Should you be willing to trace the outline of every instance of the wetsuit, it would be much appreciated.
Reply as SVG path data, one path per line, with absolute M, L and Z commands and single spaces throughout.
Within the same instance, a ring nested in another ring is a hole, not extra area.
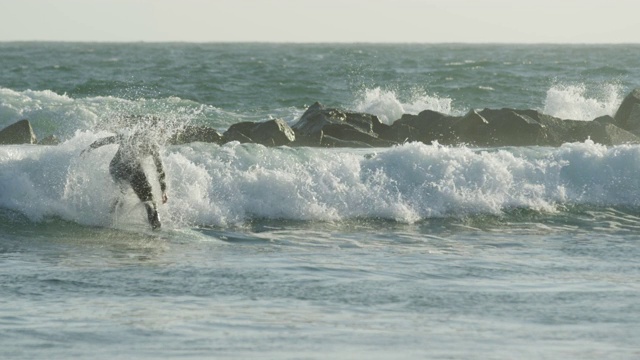
M 118 135 L 104 138 L 96 141 L 90 145 L 90 149 L 94 149 L 109 144 L 118 144 L 119 148 L 109 165 L 109 172 L 116 183 L 120 186 L 122 192 L 125 184 L 130 184 L 137 196 L 145 205 L 147 212 L 149 222 L 152 228 L 157 230 L 161 225 L 155 203 L 153 199 L 152 188 L 143 169 L 142 160 L 148 156 L 152 157 L 155 165 L 161 190 L 164 195 L 166 188 L 165 175 L 162 162 L 159 153 L 159 147 L 143 137 L 134 135 L 129 137 Z

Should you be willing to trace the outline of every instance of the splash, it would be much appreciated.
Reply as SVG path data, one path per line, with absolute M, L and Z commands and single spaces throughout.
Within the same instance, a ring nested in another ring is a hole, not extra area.
M 423 93 L 415 92 L 405 101 L 401 100 L 396 92 L 391 90 L 385 90 L 379 87 L 372 89 L 367 89 L 361 94 L 361 98 L 355 102 L 355 110 L 376 115 L 384 123 L 391 124 L 398 119 L 404 114 L 417 114 L 422 111 L 427 110 L 432 110 L 448 114 L 452 113 L 452 100 L 449 98 L 442 98 L 428 95 Z
M 616 84 L 606 84 L 594 90 L 588 88 L 584 84 L 574 85 L 567 85 L 559 84 L 551 87 L 547 92 L 544 109 L 544 113 L 563 119 L 580 120 L 590 121 L 600 116 L 607 115 L 613 116 L 622 101 L 622 90 L 620 85 Z
M 78 130 L 106 131 L 115 132 L 122 127 L 124 120 L 143 117 L 161 119 L 163 127 L 168 131 L 182 127 L 192 122 L 207 122 L 211 117 L 220 118 L 219 109 L 176 97 L 156 99 L 147 99 L 143 98 L 132 100 L 109 96 L 101 97 L 73 98 L 65 94 L 58 94 L 50 90 L 36 91 L 32 90 L 18 91 L 0 87 L 0 128 L 22 119 L 28 118 L 39 138 L 52 134 L 64 140 L 71 139 Z

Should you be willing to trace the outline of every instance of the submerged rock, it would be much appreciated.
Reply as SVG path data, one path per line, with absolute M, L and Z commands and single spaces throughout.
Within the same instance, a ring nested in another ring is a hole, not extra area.
M 60 140 L 54 135 L 49 135 L 38 142 L 39 145 L 58 145 L 60 144 Z
M 0 131 L 0 144 L 37 144 L 37 138 L 30 123 L 28 119 L 24 119 L 6 127 Z

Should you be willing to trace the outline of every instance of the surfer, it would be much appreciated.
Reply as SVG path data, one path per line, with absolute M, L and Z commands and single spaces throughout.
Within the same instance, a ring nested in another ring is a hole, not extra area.
M 88 148 L 82 151 L 81 155 L 86 151 L 90 151 L 99 147 L 110 144 L 118 144 L 119 148 L 109 165 L 109 172 L 113 179 L 120 188 L 121 193 L 125 194 L 127 184 L 132 188 L 139 199 L 144 203 L 147 213 L 148 221 L 153 230 L 161 228 L 161 224 L 158 214 L 156 204 L 153 198 L 152 188 L 144 171 L 143 166 L 143 161 L 150 156 L 153 158 L 162 194 L 162 204 L 167 202 L 165 175 L 162 162 L 159 153 L 159 146 L 139 130 L 129 136 L 121 135 L 112 136 L 100 139 L 91 144 Z M 119 203 L 119 198 L 114 201 L 114 203 L 111 210 L 115 210 Z

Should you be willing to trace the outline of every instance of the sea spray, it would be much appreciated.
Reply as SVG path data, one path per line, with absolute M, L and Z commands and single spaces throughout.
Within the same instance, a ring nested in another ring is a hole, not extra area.
M 619 84 L 604 84 L 595 89 L 588 88 L 585 84 L 572 85 L 556 84 L 547 91 L 543 112 L 550 115 L 563 119 L 580 120 L 590 121 L 600 116 L 607 115 L 613 116 L 622 101 L 622 92 Z
M 385 90 L 379 87 L 371 89 L 365 89 L 359 96 L 355 103 L 354 108 L 356 111 L 368 113 L 375 115 L 384 123 L 391 124 L 398 119 L 404 114 L 417 114 L 425 110 L 431 110 L 448 114 L 452 114 L 452 99 L 433 96 L 414 91 L 408 100 L 402 101 L 395 90 Z
M 7 126 L 14 122 L 25 118 L 29 120 L 39 138 L 52 134 L 63 140 L 71 138 L 77 130 L 107 131 L 114 132 L 126 125 L 131 127 L 131 123 L 125 124 L 123 119 L 139 117 L 154 117 L 161 120 L 163 128 L 168 131 L 175 131 L 191 123 L 200 124 L 215 124 L 219 121 L 221 126 L 227 126 L 233 122 L 227 119 L 237 121 L 238 115 L 230 114 L 213 107 L 174 97 L 158 99 L 142 99 L 131 100 L 109 96 L 101 97 L 73 98 L 65 94 L 60 95 L 49 90 L 41 91 L 28 90 L 24 91 L 16 91 L 0 87 L 0 127 Z

